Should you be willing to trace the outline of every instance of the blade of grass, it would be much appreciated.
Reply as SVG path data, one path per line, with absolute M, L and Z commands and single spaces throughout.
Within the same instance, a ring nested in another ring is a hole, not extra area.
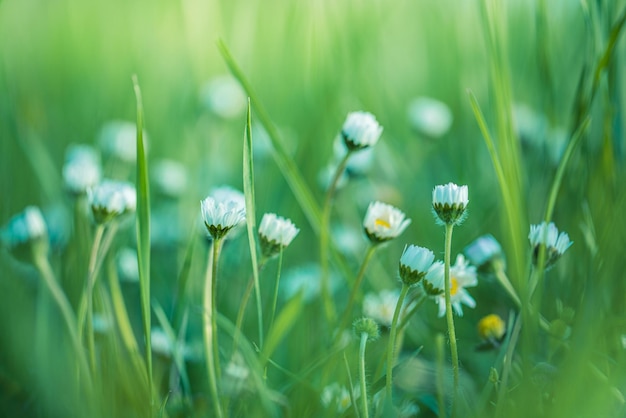
M 177 288 L 174 303 L 172 317 L 172 323 L 178 331 L 180 328 L 182 317 L 182 312 L 184 312 L 186 307 L 186 302 L 187 284 L 189 279 L 195 246 L 198 241 L 195 227 L 194 226 L 185 253 L 183 264 L 179 272 L 177 279 Z
M 146 369 L 150 389 L 153 387 L 152 366 L 152 357 L 150 335 L 151 324 L 150 295 L 150 219 L 149 196 L 148 166 L 143 137 L 144 121 L 144 112 L 141 92 L 136 74 L 132 76 L 137 108 L 137 190 L 137 219 L 136 224 L 137 246 L 138 264 L 141 305 L 145 343 Z M 151 412 L 154 407 L 153 391 L 150 390 L 151 396 L 150 404 Z
M 303 307 L 303 296 L 301 292 L 287 303 L 277 318 L 267 337 L 265 346 L 262 348 L 260 358 L 260 364 L 264 366 L 281 341 L 297 320 Z
M 250 100 L 248 97 L 248 102 L 246 124 L 244 135 L 243 154 L 243 186 L 246 203 L 246 221 L 254 282 L 257 310 L 257 315 L 259 338 L 260 348 L 264 345 L 263 328 L 262 305 L 261 299 L 259 279 L 259 272 L 256 241 L 256 216 L 255 209 L 254 176 L 251 125 L 251 111 Z
M 160 325 L 167 336 L 172 348 L 172 356 L 173 358 L 181 378 L 183 389 L 186 396 L 191 396 L 191 388 L 190 383 L 185 365 L 182 347 L 183 340 L 179 340 L 174 329 L 170 323 L 163 309 L 157 301 L 153 299 L 152 306 L 153 310 Z

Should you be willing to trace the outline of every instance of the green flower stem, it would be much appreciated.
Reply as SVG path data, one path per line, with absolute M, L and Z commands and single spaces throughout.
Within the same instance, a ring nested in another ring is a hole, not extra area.
M 412 309 L 405 314 L 399 326 L 398 327 L 399 330 L 402 330 L 407 326 L 410 319 L 421 306 L 428 298 L 425 294 L 421 294 L 417 300 L 411 308 Z
M 95 284 L 96 275 L 95 273 L 98 256 L 105 229 L 104 224 L 99 224 L 96 229 L 88 266 L 88 274 L 83 293 L 79 310 L 79 333 L 82 333 L 83 328 L 86 324 L 87 342 L 91 372 L 95 375 L 96 364 L 95 353 L 95 346 L 93 326 L 93 291 Z
M 271 313 L 270 317 L 269 330 L 273 328 L 275 316 L 277 302 L 279 286 L 282 267 L 283 255 L 283 250 L 282 245 L 279 252 L 279 254 L 277 271 L 274 289 L 274 293 L 272 303 Z
M 45 252 L 39 252 L 35 251 L 33 261 L 54 301 L 60 310 L 69 333 L 78 363 L 80 375 L 84 377 L 85 386 L 89 395 L 91 395 L 91 378 L 87 361 L 77 331 L 76 318 L 68 300 L 63 291 L 56 280 L 53 272 Z
M 359 354 L 359 370 L 360 384 L 361 394 L 360 399 L 361 399 L 363 418 L 369 418 L 368 407 L 368 403 L 367 390 L 365 376 L 365 351 L 368 338 L 368 334 L 364 332 L 361 333 Z
M 453 224 L 446 224 L 445 239 L 444 272 L 444 287 L 446 310 L 446 315 L 449 337 L 453 371 L 454 384 L 452 414 L 454 417 L 454 413 L 459 383 L 459 362 L 458 357 L 456 337 L 451 300 L 450 264 L 451 244 L 452 238 Z
M 322 213 L 320 232 L 320 262 L 322 274 L 321 279 L 321 288 L 326 317 L 329 322 L 333 321 L 336 315 L 330 292 L 330 284 L 329 257 L 330 221 L 332 205 L 332 201 L 334 197 L 338 183 L 347 165 L 348 160 L 352 153 L 351 151 L 347 151 L 345 155 L 337 167 L 337 169 L 329 185 L 325 198 Z
M 438 412 L 438 418 L 447 418 L 446 409 L 444 393 L 445 393 L 444 377 L 445 369 L 444 365 L 445 361 L 445 349 L 444 345 L 445 343 L 443 334 L 438 333 L 435 338 L 437 366 L 436 380 Z
M 387 402 L 391 402 L 392 398 L 392 374 L 393 368 L 396 337 L 398 320 L 403 304 L 405 298 L 409 289 L 409 285 L 403 284 L 399 298 L 395 308 L 394 314 L 390 330 L 390 334 L 387 349 L 386 387 Z
M 337 338 L 339 338 L 342 330 L 346 327 L 350 318 L 352 312 L 352 308 L 359 288 L 362 281 L 364 277 L 366 269 L 369 263 L 377 248 L 377 245 L 371 245 L 368 249 L 354 283 L 350 294 L 348 300 L 345 310 L 339 323 L 339 327 L 337 329 Z
M 215 416 L 219 418 L 223 417 L 222 409 L 218 393 L 219 359 L 219 354 L 217 338 L 216 313 L 215 296 L 218 260 L 221 243 L 221 239 L 214 239 L 212 246 L 212 254 L 210 254 L 205 282 L 204 297 L 203 333 L 205 345 L 208 376 L 212 402 L 214 410 Z

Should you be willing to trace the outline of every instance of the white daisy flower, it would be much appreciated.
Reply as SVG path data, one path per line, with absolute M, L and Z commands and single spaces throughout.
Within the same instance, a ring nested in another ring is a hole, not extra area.
M 99 136 L 99 145 L 105 155 L 110 156 L 129 164 L 135 163 L 137 158 L 137 127 L 134 122 L 124 121 L 111 121 L 104 125 Z M 144 145 L 147 149 L 148 136 L 144 129 L 143 135 Z
M 449 183 L 445 185 L 439 185 L 434 188 L 432 193 L 433 209 L 440 220 L 445 224 L 459 224 L 463 220 L 468 201 L 468 189 L 467 185 L 459 186 L 453 183 Z
M 549 224 L 543 222 L 538 225 L 531 225 L 529 236 L 530 243 L 533 248 L 533 263 L 536 267 L 538 261 L 539 249 L 542 244 L 546 247 L 546 253 L 545 268 L 551 267 L 564 253 L 572 244 L 567 233 L 561 232 L 560 234 L 554 223 L 550 222 Z
M 76 195 L 81 195 L 86 193 L 89 188 L 95 186 L 100 182 L 102 174 L 100 164 L 100 159 L 98 153 L 93 147 L 86 145 L 71 145 L 66 152 L 65 162 L 62 173 L 65 186 L 70 192 Z
M 336 412 L 340 414 L 344 412 L 350 407 L 352 403 L 349 391 L 345 386 L 342 386 L 337 383 L 333 383 L 323 388 L 321 398 L 322 404 L 327 408 L 336 410 Z M 356 401 L 360 396 L 360 391 L 357 387 L 353 395 Z
M 258 230 L 260 238 L 261 246 L 264 256 L 271 257 L 277 254 L 282 249 L 288 246 L 299 232 L 299 229 L 293 224 L 291 220 L 278 216 L 273 213 L 266 213 L 263 217 Z
M 434 260 L 434 253 L 428 249 L 413 245 L 405 246 L 405 247 L 399 263 L 399 269 L 401 280 L 407 285 L 413 285 L 417 283 L 426 275 Z
M 377 202 L 370 203 L 365 216 L 363 226 L 368 237 L 373 244 L 381 243 L 397 237 L 406 229 L 411 222 L 402 211 L 388 204 Z
M 100 224 L 108 222 L 118 216 L 124 214 L 136 211 L 136 190 L 134 186 L 129 183 L 110 180 L 104 180 L 102 183 L 88 190 L 88 201 L 92 211 L 95 221 Z
M 227 200 L 219 201 L 212 197 L 208 197 L 201 202 L 201 211 L 204 222 L 210 235 L 215 239 L 219 239 L 223 237 L 232 229 L 245 221 L 246 212 L 244 204 L 242 207 L 241 202 L 234 200 Z
M 453 121 L 453 117 L 449 107 L 444 103 L 435 99 L 427 97 L 419 97 L 410 102 L 408 109 L 408 115 L 409 121 L 415 130 L 423 134 L 433 138 L 439 138 L 449 131 Z
M 383 326 L 390 327 L 392 323 L 394 313 L 400 294 L 397 289 L 391 290 L 386 289 L 378 293 L 369 292 L 365 296 L 363 302 L 363 315 L 371 318 Z M 401 312 L 400 317 L 402 317 L 410 307 L 409 305 L 405 305 Z
M 2 240 L 9 248 L 13 248 L 23 244 L 47 238 L 48 230 L 44 217 L 40 209 L 35 206 L 28 206 L 20 213 L 11 218 L 6 226 L 2 229 Z
M 450 293 L 452 306 L 457 315 L 462 316 L 463 312 L 462 306 L 463 304 L 472 308 L 476 305 L 475 301 L 465 288 L 477 286 L 477 282 L 476 268 L 467 262 L 462 254 L 459 254 L 454 265 L 450 269 Z M 443 316 L 446 311 L 444 289 L 444 281 L 445 277 L 444 270 L 444 264 L 441 262 L 437 262 L 432 265 L 423 281 L 425 291 L 435 299 L 439 306 L 439 317 Z
M 348 149 L 353 151 L 363 149 L 375 145 L 378 141 L 382 133 L 383 129 L 379 124 L 371 113 L 361 111 L 349 113 L 343 125 L 341 133 L 345 144 Z
M 468 245 L 463 251 L 472 264 L 479 268 L 483 268 L 488 264 L 495 260 L 499 260 L 504 261 L 504 257 L 502 248 L 496 239 L 489 233 L 478 238 Z

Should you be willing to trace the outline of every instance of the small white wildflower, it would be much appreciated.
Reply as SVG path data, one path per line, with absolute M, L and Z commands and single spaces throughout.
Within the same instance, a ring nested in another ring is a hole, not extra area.
M 427 97 L 419 97 L 410 102 L 408 109 L 408 115 L 409 121 L 414 129 L 423 134 L 433 138 L 439 138 L 449 131 L 452 124 L 453 117 L 449 107 L 444 103 L 435 99 Z
M 246 96 L 239 84 L 234 78 L 228 75 L 216 77 L 205 84 L 202 88 L 200 94 L 200 99 L 203 105 L 218 116 L 226 119 L 235 117 L 239 115 L 245 110 L 246 104 Z
M 239 394 L 246 387 L 251 372 L 240 353 L 236 352 L 232 357 L 224 369 L 224 375 L 222 384 L 224 392 L 232 396 Z
M 450 269 L 450 293 L 452 306 L 457 315 L 462 316 L 463 314 L 462 303 L 472 308 L 476 305 L 475 301 L 465 288 L 476 286 L 478 282 L 476 272 L 476 268 L 467 262 L 462 254 L 459 254 L 454 265 Z M 440 262 L 436 262 L 431 268 L 424 279 L 425 288 L 430 287 L 436 291 L 426 291 L 434 297 L 439 306 L 439 317 L 443 316 L 446 311 L 444 289 L 444 265 Z
M 246 212 L 245 207 L 235 200 L 231 200 L 219 201 L 212 197 L 208 197 L 201 202 L 201 212 L 206 227 L 210 235 L 215 239 L 219 239 L 223 237 L 232 229 L 245 221 Z
M 100 224 L 108 222 L 118 216 L 124 214 L 136 211 L 136 190 L 134 186 L 129 183 L 110 180 L 104 180 L 102 183 L 88 190 L 88 199 L 95 221 Z
M 299 232 L 299 229 L 288 219 L 276 215 L 272 213 L 266 213 L 263 217 L 258 230 L 263 254 L 266 257 L 271 257 L 277 254 L 282 249 L 288 246 Z
M 358 150 L 373 146 L 377 143 L 382 133 L 383 129 L 379 124 L 371 113 L 361 111 L 349 113 L 343 125 L 341 132 L 346 147 L 350 150 Z
M 453 183 L 449 183 L 445 185 L 439 185 L 434 188 L 432 193 L 433 209 L 440 220 L 445 224 L 459 224 L 464 218 L 466 208 L 468 204 L 468 189 L 467 185 L 459 186 Z
M 365 216 L 363 226 L 368 237 L 373 244 L 381 243 L 397 237 L 406 229 L 411 222 L 402 211 L 388 204 L 377 202 L 370 203 Z
M 105 155 L 114 157 L 123 162 L 130 164 L 135 163 L 137 158 L 137 127 L 134 122 L 124 121 L 111 121 L 104 125 L 99 136 L 99 145 Z M 143 135 L 144 145 L 147 149 L 148 136 L 144 129 Z
M 184 165 L 174 160 L 160 160 L 153 165 L 151 173 L 153 182 L 157 191 L 166 196 L 175 198 L 181 196 L 186 192 L 188 184 L 188 176 L 187 171 Z
M 399 297 L 399 291 L 395 290 L 383 290 L 377 293 L 370 292 L 365 295 L 363 302 L 363 315 L 372 318 L 383 326 L 390 327 L 392 323 L 394 313 Z
M 468 245 L 463 251 L 472 264 L 479 268 L 483 268 L 488 264 L 496 260 L 504 261 L 504 256 L 502 250 L 502 248 L 496 239 L 489 233 L 478 238 Z
M 321 395 L 322 404 L 328 409 L 333 409 L 340 414 L 346 411 L 350 407 L 352 403 L 349 391 L 345 386 L 342 386 L 337 383 L 333 383 L 323 388 Z M 358 400 L 360 393 L 354 393 L 354 398 Z
M 417 283 L 426 275 L 434 260 L 434 254 L 431 250 L 421 247 L 413 245 L 405 246 L 405 247 L 399 263 L 399 271 L 400 277 L 404 284 L 411 286 Z
M 538 262 L 539 250 L 542 245 L 546 247 L 545 262 L 545 268 L 551 267 L 564 253 L 572 244 L 567 233 L 563 232 L 560 233 L 554 223 L 550 222 L 549 224 L 543 223 L 536 225 L 531 225 L 529 236 L 530 243 L 533 250 L 533 264 L 536 266 Z
M 86 193 L 89 188 L 95 186 L 100 182 L 102 173 L 101 174 L 100 159 L 98 153 L 93 147 L 86 145 L 75 145 L 70 146 L 66 153 L 65 162 L 62 173 L 65 186 L 67 190 L 76 195 L 81 195 Z
M 2 229 L 2 239 L 10 249 L 23 244 L 31 243 L 43 239 L 47 239 L 48 229 L 44 217 L 40 209 L 35 206 L 28 206 L 20 213 L 11 218 L 6 226 Z

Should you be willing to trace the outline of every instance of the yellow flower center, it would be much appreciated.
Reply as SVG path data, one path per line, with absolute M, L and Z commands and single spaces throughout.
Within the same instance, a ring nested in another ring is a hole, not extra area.
M 383 219 L 377 218 L 374 223 L 375 223 L 375 225 L 384 227 L 385 228 L 390 228 L 390 223 Z
M 450 292 L 451 296 L 455 296 L 459 289 L 459 285 L 457 279 L 453 277 L 451 279 L 451 287 Z

